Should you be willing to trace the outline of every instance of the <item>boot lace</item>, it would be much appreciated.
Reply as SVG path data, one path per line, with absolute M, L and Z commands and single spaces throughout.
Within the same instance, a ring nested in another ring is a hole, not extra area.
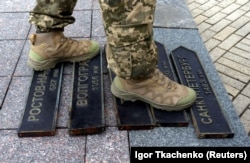
M 78 41 L 73 39 L 63 36 L 60 41 L 66 43 L 67 42 L 71 44 L 77 44 L 80 42 Z
M 173 81 L 166 76 L 161 72 L 158 70 L 157 70 L 154 75 L 153 78 L 155 82 L 156 80 L 156 82 L 169 90 L 173 90 L 177 89 L 177 83 Z

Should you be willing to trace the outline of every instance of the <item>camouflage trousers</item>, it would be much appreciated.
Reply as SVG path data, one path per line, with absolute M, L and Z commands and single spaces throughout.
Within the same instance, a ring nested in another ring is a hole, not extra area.
M 109 68 L 114 71 L 116 75 L 126 79 L 142 79 L 151 77 L 155 69 L 158 60 L 157 49 L 153 37 L 153 25 L 156 0 L 99 0 L 100 4 L 105 32 L 107 39 L 106 51 L 108 64 Z M 37 4 L 34 9 L 30 13 L 30 17 L 29 22 L 37 27 L 41 31 L 50 31 L 54 29 L 62 29 L 69 24 L 74 23 L 75 19 L 71 16 L 77 0 L 37 0 Z
M 77 2 L 77 0 L 37 0 L 36 6 L 34 8 L 30 13 L 30 15 L 29 22 L 34 25 L 35 25 L 38 31 L 41 32 L 47 32 L 55 30 L 63 30 L 65 26 L 66 26 L 75 22 L 75 18 L 72 15 L 75 6 Z
M 157 56 L 157 49 L 153 37 L 153 24 L 156 0 L 99 0 L 102 12 L 103 20 L 104 27 L 107 39 L 107 45 L 106 49 L 108 65 L 117 75 L 123 78 L 128 79 L 140 79 L 147 78 L 151 77 L 155 69 L 158 60 Z

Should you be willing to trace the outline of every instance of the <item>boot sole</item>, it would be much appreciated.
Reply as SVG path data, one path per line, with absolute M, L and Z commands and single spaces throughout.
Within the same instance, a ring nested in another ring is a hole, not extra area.
M 100 47 L 98 50 L 90 54 L 85 54 L 80 56 L 65 58 L 59 59 L 55 58 L 47 59 L 49 60 L 39 61 L 40 62 L 35 61 L 30 58 L 28 58 L 28 63 L 27 61 L 28 66 L 32 68 L 36 71 L 41 71 L 48 70 L 54 68 L 57 63 L 62 62 L 78 62 L 85 61 L 91 59 L 97 55 L 99 53 L 100 49 Z
M 196 98 L 194 97 L 195 98 L 189 101 L 191 102 L 184 105 L 178 106 L 170 106 L 158 104 L 153 102 L 153 101 L 146 99 L 139 95 L 135 94 L 131 92 L 129 92 L 122 90 L 115 85 L 114 82 L 112 82 L 111 87 L 111 91 L 113 95 L 125 101 L 130 101 L 135 102 L 137 100 L 142 101 L 149 104 L 153 107 L 157 109 L 163 110 L 166 111 L 180 111 L 186 109 L 191 106 L 194 102 Z

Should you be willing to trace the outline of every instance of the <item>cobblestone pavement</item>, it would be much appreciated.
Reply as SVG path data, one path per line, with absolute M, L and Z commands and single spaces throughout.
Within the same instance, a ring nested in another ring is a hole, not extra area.
M 217 70 L 231 99 L 242 122 L 249 136 L 250 136 L 250 52 L 250 0 L 186 0 L 187 3 L 196 23 L 202 38 L 206 47 L 209 52 Z

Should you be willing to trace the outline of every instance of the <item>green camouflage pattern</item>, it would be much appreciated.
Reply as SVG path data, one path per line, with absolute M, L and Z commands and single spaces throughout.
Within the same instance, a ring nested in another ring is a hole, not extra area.
M 156 45 L 155 45 L 153 37 L 153 25 L 155 8 L 156 4 L 156 0 L 99 0 L 102 12 L 103 20 L 105 31 L 107 38 L 107 43 L 106 50 L 108 65 L 115 74 L 123 78 L 128 79 L 142 79 L 151 77 L 154 73 L 158 58 Z
M 75 22 L 75 18 L 72 15 L 74 8 L 76 4 L 77 0 L 37 0 L 36 6 L 34 8 L 30 13 L 29 22 L 34 25 L 35 25 L 37 29 L 41 32 L 48 32 L 52 31 L 56 29 L 64 29 L 64 27 Z

